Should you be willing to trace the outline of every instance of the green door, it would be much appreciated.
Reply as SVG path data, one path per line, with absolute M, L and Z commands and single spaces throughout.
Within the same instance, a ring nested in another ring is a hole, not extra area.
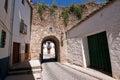
M 104 32 L 100 33 L 86 37 L 88 38 L 89 56 L 90 54 L 90 66 L 97 69 L 103 70 L 103 71 L 111 73 L 111 66 L 110 57 L 109 53 L 107 40 L 106 33 L 107 32 Z

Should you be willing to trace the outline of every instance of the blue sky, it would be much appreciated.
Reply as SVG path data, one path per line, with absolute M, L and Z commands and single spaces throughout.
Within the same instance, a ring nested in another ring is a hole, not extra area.
M 32 0 L 32 2 L 37 3 L 41 2 L 46 4 L 49 5 L 50 5 L 54 2 L 59 6 L 68 6 L 73 3 L 76 4 L 84 3 L 85 2 L 89 0 Z M 95 0 L 98 2 L 105 2 L 107 0 Z

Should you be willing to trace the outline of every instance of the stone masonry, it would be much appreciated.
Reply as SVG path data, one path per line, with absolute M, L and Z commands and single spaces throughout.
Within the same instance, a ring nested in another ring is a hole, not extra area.
M 77 19 L 74 15 L 70 14 L 69 18 L 69 22 L 66 28 L 65 26 L 64 26 L 62 17 L 60 17 L 60 15 L 63 9 L 68 8 L 66 7 L 57 7 L 55 10 L 54 15 L 51 16 L 50 13 L 49 8 L 51 7 L 47 6 L 43 14 L 43 18 L 45 19 L 41 20 L 38 12 L 37 10 L 38 6 L 39 5 L 31 3 L 33 8 L 32 19 L 31 37 L 31 43 L 30 47 L 31 59 L 38 59 L 41 57 L 39 56 L 41 53 L 41 49 L 42 41 L 45 37 L 54 36 L 59 40 L 60 48 L 60 60 L 61 62 L 69 60 L 67 61 L 71 61 L 69 62 L 77 64 L 79 65 L 82 64 L 82 63 L 75 59 L 72 58 L 77 58 L 81 60 L 81 55 L 72 53 L 70 52 L 69 51 L 67 55 L 67 48 L 66 37 L 65 32 L 71 28 L 80 21 L 80 20 L 77 20 Z M 83 15 L 81 21 L 84 18 L 93 12 L 101 7 L 101 5 L 100 4 L 92 3 L 86 3 L 86 5 L 84 5 L 83 10 Z M 64 35 L 63 39 L 61 39 L 61 34 L 63 31 Z M 75 41 L 76 45 L 72 45 L 72 42 L 71 45 L 72 46 L 76 46 L 78 42 Z M 64 45 L 62 46 L 61 44 L 62 40 Z M 70 46 L 68 46 L 71 50 Z

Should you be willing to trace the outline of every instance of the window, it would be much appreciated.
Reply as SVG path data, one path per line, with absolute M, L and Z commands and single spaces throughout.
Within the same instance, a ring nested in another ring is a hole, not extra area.
M 5 46 L 6 37 L 6 33 L 3 29 L 2 31 L 0 41 L 0 48 L 4 48 Z
M 25 34 L 27 34 L 27 25 L 25 24 L 23 19 L 21 19 L 20 26 L 20 33 Z
M 20 26 L 20 33 L 24 33 L 23 32 L 24 20 L 21 19 Z
M 23 6 L 25 2 L 24 0 L 23 0 L 22 1 Z
M 5 2 L 4 6 L 6 13 L 8 9 L 8 0 L 5 0 Z

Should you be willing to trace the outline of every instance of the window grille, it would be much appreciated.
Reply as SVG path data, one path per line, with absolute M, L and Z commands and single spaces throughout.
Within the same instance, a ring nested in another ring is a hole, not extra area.
M 6 37 L 6 33 L 3 29 L 2 31 L 0 41 L 0 48 L 4 48 L 5 46 Z
M 5 2 L 4 6 L 6 13 L 8 9 L 8 0 L 5 0 Z
M 24 22 L 24 20 L 21 20 L 20 25 L 20 33 L 25 34 L 27 34 L 27 26 Z

